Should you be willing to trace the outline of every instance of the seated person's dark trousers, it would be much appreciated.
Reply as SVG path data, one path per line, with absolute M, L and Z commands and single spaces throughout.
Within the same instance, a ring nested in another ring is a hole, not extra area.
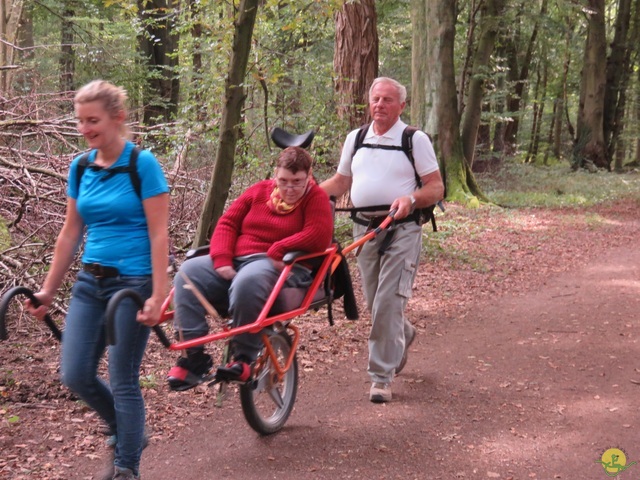
M 191 291 L 185 287 L 186 282 L 182 276 L 183 272 L 195 286 L 223 317 L 229 315 L 233 318 L 233 327 L 249 324 L 256 321 L 275 285 L 280 275 L 270 259 L 264 253 L 236 258 L 233 265 L 238 274 L 230 281 L 223 278 L 214 270 L 212 259 L 207 255 L 190 259 L 182 265 L 175 279 L 175 328 L 181 332 L 182 339 L 189 340 L 206 335 L 209 330 L 205 315 L 206 310 Z M 261 334 L 241 334 L 233 338 L 234 358 L 249 363 L 256 359 L 262 348 Z M 301 266 L 294 266 L 284 287 L 306 288 L 311 284 L 312 278 L 309 270 Z M 280 310 L 277 301 L 272 308 L 272 313 Z M 195 348 L 187 352 L 192 352 L 203 348 Z

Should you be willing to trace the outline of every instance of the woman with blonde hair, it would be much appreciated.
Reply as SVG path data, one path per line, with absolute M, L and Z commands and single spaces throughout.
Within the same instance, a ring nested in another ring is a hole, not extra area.
M 90 148 L 86 167 L 80 167 L 82 154 L 73 160 L 69 170 L 65 221 L 57 238 L 52 263 L 41 289 L 36 295 L 41 305 L 37 307 L 27 300 L 26 306 L 37 318 L 44 316 L 74 259 L 77 248 L 86 233 L 81 270 L 73 287 L 62 340 L 61 381 L 99 414 L 109 430 L 114 457 L 101 479 L 138 479 L 141 454 L 145 444 L 145 407 L 139 384 L 139 370 L 149 335 L 148 325 L 156 324 L 161 314 L 161 306 L 167 292 L 168 224 L 168 186 L 160 165 L 151 152 L 134 150 L 135 145 L 126 138 L 126 91 L 103 80 L 96 80 L 82 87 L 75 95 L 74 104 L 77 127 Z M 109 299 L 124 288 L 136 290 L 146 300 L 142 311 L 131 301 L 123 302 L 116 315 L 117 344 L 108 348 L 109 384 L 97 376 L 98 366 L 106 348 L 105 333 L 105 312 Z M 134 175 L 128 172 L 133 153 L 136 159 Z M 134 185 L 132 178 L 139 178 L 139 188 Z

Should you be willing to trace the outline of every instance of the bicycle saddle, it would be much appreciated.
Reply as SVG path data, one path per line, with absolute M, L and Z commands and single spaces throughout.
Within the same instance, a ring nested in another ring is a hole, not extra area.
M 315 130 L 310 130 L 302 134 L 292 134 L 279 127 L 274 127 L 271 131 L 271 138 L 275 145 L 283 149 L 291 146 L 295 146 L 303 148 L 306 148 L 311 145 L 315 134 Z

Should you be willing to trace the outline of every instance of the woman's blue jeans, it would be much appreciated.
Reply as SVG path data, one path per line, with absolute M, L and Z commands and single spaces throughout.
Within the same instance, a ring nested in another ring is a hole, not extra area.
M 136 321 L 137 305 L 130 299 L 123 300 L 117 312 L 115 321 L 117 344 L 108 348 L 108 362 L 109 384 L 97 376 L 98 365 L 106 347 L 105 330 L 105 312 L 109 299 L 121 289 L 134 289 L 144 300 L 150 296 L 152 289 L 151 276 L 126 276 L 98 279 L 91 274 L 81 271 L 73 287 L 62 342 L 61 375 L 62 383 L 69 388 L 100 415 L 117 439 L 115 450 L 115 466 L 138 472 L 143 442 L 145 422 L 145 406 L 139 383 L 140 366 L 149 336 L 150 329 Z

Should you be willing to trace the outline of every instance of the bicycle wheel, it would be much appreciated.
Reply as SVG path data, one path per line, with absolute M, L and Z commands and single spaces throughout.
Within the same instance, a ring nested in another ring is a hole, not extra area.
M 298 379 L 298 368 L 297 359 L 295 355 L 288 371 L 283 375 L 282 380 L 278 382 L 278 375 L 264 349 L 262 355 L 264 359 L 263 367 L 256 372 L 254 380 L 240 386 L 240 397 L 244 416 L 251 427 L 261 435 L 268 435 L 279 431 L 285 424 L 293 408 L 297 391 Z M 279 364 L 284 365 L 291 351 L 291 339 L 286 332 L 270 332 L 270 341 L 277 358 Z

